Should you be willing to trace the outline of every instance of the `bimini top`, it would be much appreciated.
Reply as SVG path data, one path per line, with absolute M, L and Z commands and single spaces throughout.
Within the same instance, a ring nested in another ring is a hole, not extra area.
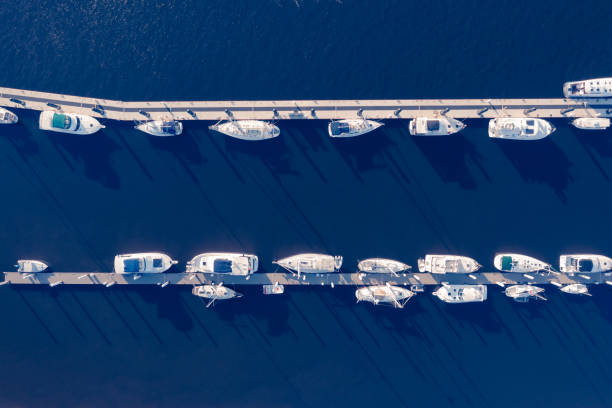
M 71 125 L 72 121 L 70 117 L 66 115 L 62 114 L 55 113 L 53 114 L 52 123 L 52 127 L 59 129 L 69 129 Z

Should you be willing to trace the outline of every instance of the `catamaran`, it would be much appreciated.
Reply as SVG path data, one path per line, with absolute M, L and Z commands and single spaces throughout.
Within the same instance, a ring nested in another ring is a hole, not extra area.
M 100 124 L 95 118 L 86 115 L 67 113 L 58 113 L 54 111 L 44 111 L 40 113 L 39 122 L 39 128 L 43 130 L 64 133 L 85 135 L 86 134 L 92 134 L 105 127 L 106 126 Z
M 134 127 L 136 129 L 151 135 L 156 136 L 164 137 L 169 136 L 177 136 L 182 134 L 183 128 L 183 124 L 179 121 L 174 120 L 170 121 L 154 120 L 156 121 L 147 121 L 139 124 Z
M 275 125 L 269 122 L 254 120 L 234 120 L 209 126 L 210 129 L 229 136 L 240 139 L 250 141 L 256 141 L 274 138 L 280 135 L 280 129 Z
M 406 288 L 405 288 L 388 284 L 387 285 L 365 286 L 356 290 L 355 294 L 358 303 L 361 301 L 365 301 L 373 303 L 374 305 L 387 304 L 397 308 L 403 308 L 406 303 L 415 293 Z
M 358 264 L 358 271 L 366 273 L 386 273 L 395 274 L 409 270 L 411 267 L 404 263 L 395 260 L 380 258 L 370 258 L 360 261 Z
M 552 266 L 549 264 L 532 257 L 524 255 L 511 253 L 503 253 L 495 256 L 494 261 L 494 266 L 499 270 L 505 272 L 527 273 L 541 271 L 553 271 Z
M 424 117 L 420 117 L 413 119 L 409 122 L 409 131 L 412 136 L 438 136 L 449 135 L 462 131 L 466 126 L 464 123 L 456 119 L 443 116 L 441 117 L 432 118 Z
M 566 98 L 605 98 L 612 97 L 612 77 L 606 78 L 598 78 L 564 83 L 563 88 L 563 93 Z
M 18 116 L 15 114 L 6 109 L 0 107 L 0 124 L 14 124 L 18 122 Z
M 586 130 L 604 130 L 610 127 L 611 122 L 609 118 L 600 118 L 591 117 L 587 118 L 579 118 L 575 119 L 570 123 L 574 126 L 579 129 Z
M 487 299 L 487 286 L 485 285 L 442 284 L 442 286 L 432 293 L 435 296 L 447 303 L 459 303 L 482 302 Z
M 284 258 L 273 262 L 274 263 L 290 271 L 295 272 L 299 275 L 304 273 L 308 274 L 317 273 L 330 273 L 338 271 L 341 267 L 343 258 L 340 256 L 336 256 L 321 254 L 305 253 Z
M 495 138 L 513 140 L 537 140 L 545 138 L 555 131 L 555 127 L 545 120 L 536 118 L 497 118 L 489 120 L 488 133 L 490 138 Z
M 151 252 L 149 253 L 140 253 L 116 255 L 114 261 L 114 267 L 115 273 L 124 274 L 138 274 L 161 273 L 167 271 L 170 267 L 179 262 L 172 259 L 167 255 L 162 253 Z
M 428 254 L 423 258 L 418 259 L 418 267 L 420 272 L 428 272 L 436 274 L 455 273 L 471 273 L 476 271 L 481 268 L 481 265 L 473 259 L 465 256 L 451 255 L 434 255 Z
M 233 275 L 241 275 L 245 276 L 254 273 L 258 270 L 258 258 L 256 255 L 236 253 L 204 253 L 196 256 L 187 263 L 186 271 L 192 273 L 194 272 Z
M 612 270 L 612 259 L 606 256 L 591 254 L 573 254 L 571 255 L 561 255 L 559 259 L 560 272 L 567 273 L 593 273 L 606 272 Z
M 513 285 L 506 288 L 504 293 L 507 296 L 518 302 L 528 302 L 530 298 L 534 297 L 543 300 L 548 300 L 543 296 L 539 294 L 545 291 L 544 289 L 536 286 L 528 285 Z
M 225 300 L 235 298 L 239 298 L 244 295 L 224 286 L 221 282 L 217 285 L 206 285 L 194 286 L 192 290 L 192 294 L 202 298 L 209 299 L 209 301 L 206 305 L 207 308 L 213 305 L 216 300 Z
M 331 121 L 328 126 L 328 132 L 330 137 L 337 138 L 352 137 L 362 135 L 373 131 L 384 125 L 382 123 L 371 120 L 361 119 L 343 119 L 341 120 Z
M 35 260 L 18 260 L 15 266 L 18 272 L 23 273 L 39 273 L 44 271 L 48 268 L 47 264 L 41 261 Z

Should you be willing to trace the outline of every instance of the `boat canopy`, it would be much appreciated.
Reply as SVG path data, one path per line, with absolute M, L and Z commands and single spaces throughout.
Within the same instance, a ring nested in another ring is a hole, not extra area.
M 139 260 L 137 259 L 125 259 L 124 262 L 124 272 L 139 272 Z
M 578 263 L 578 270 L 581 272 L 591 272 L 593 269 L 593 261 L 589 259 L 580 259 Z
M 161 126 L 161 131 L 166 134 L 176 135 L 178 132 L 179 126 L 179 122 L 173 121 L 169 122 L 163 122 Z
M 232 262 L 231 260 L 223 259 L 215 259 L 213 265 L 213 271 L 216 273 L 231 273 L 232 271 Z
M 427 131 L 438 131 L 440 128 L 440 121 L 438 120 L 427 120 Z
M 511 270 L 512 268 L 512 257 L 510 256 L 502 256 L 501 263 L 501 269 L 504 270 Z
M 334 121 L 335 122 L 331 122 L 331 134 L 335 136 L 350 132 L 350 128 L 348 124 L 344 122 L 340 122 Z
M 71 119 L 70 117 L 63 114 L 60 114 L 54 113 L 52 120 L 52 127 L 60 129 L 67 129 L 70 127 L 71 123 Z

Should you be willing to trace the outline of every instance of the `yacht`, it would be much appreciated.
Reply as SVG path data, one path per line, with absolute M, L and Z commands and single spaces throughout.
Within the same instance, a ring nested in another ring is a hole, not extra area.
M 598 79 L 593 79 L 563 83 L 563 93 L 566 98 L 605 98 L 612 97 L 612 78 L 596 78 Z
M 539 294 L 545 291 L 544 289 L 536 286 L 519 284 L 520 285 L 516 285 L 508 286 L 505 290 L 505 295 L 509 297 L 518 302 L 528 302 L 530 298 L 534 297 L 543 300 L 547 299 L 543 296 Z
M 233 121 L 234 120 L 210 126 L 209 128 L 225 135 L 244 140 L 255 141 L 264 140 L 274 138 L 280 135 L 280 129 L 275 125 L 269 122 L 254 120 L 241 120 Z
M 210 307 L 217 300 L 225 300 L 235 298 L 239 298 L 243 296 L 243 295 L 231 289 L 224 286 L 221 283 L 217 285 L 206 285 L 194 286 L 192 290 L 192 294 L 202 298 L 209 299 L 209 301 L 205 307 Z
M 499 270 L 505 272 L 528 273 L 546 270 L 551 271 L 553 267 L 549 264 L 532 257 L 524 255 L 511 253 L 504 253 L 502 254 L 497 254 L 494 259 L 494 266 Z
M 330 273 L 338 271 L 342 264 L 343 259 L 342 256 L 335 256 L 323 254 L 304 253 L 284 258 L 273 262 L 274 263 L 290 271 L 297 272 L 299 276 L 302 273 Z
M 16 266 L 18 272 L 23 273 L 39 273 L 44 271 L 48 268 L 47 264 L 41 261 L 35 260 L 18 260 Z
M 328 126 L 328 132 L 330 137 L 339 138 L 359 136 L 373 131 L 384 125 L 382 123 L 371 120 L 361 119 L 342 119 L 344 120 L 331 121 Z
M 14 124 L 18 122 L 18 118 L 16 114 L 13 113 L 6 109 L 0 107 L 0 124 Z
M 482 302 L 487 299 L 487 286 L 484 285 L 445 284 L 432 293 L 432 294 L 436 296 L 441 300 L 447 303 L 459 303 Z
M 397 308 L 403 308 L 405 304 L 415 293 L 406 288 L 405 288 L 388 284 L 387 285 L 365 286 L 356 290 L 355 294 L 358 303 L 361 301 L 365 301 L 373 303 L 374 305 L 387 304 Z
M 258 270 L 258 257 L 255 255 L 236 253 L 204 253 L 196 256 L 187 263 L 186 271 L 191 273 L 195 272 L 234 275 L 250 275 Z
M 408 265 L 403 263 L 395 260 L 380 258 L 370 258 L 360 261 L 358 264 L 358 268 L 360 272 L 371 273 L 388 273 L 395 274 L 406 271 L 412 268 Z
M 606 256 L 591 254 L 574 254 L 572 255 L 561 255 L 559 259 L 559 271 L 565 273 L 593 273 L 606 272 L 612 270 L 612 259 Z
M 443 116 L 434 118 L 428 117 L 420 117 L 413 119 L 409 122 L 409 131 L 412 136 L 437 136 L 450 135 L 459 132 L 467 126 L 462 122 L 455 119 Z
M 54 111 L 44 111 L 40 113 L 39 122 L 39 128 L 43 130 L 65 133 L 76 134 L 92 134 L 105 127 L 98 122 L 95 118 L 86 115 L 67 113 L 58 113 Z
M 170 267 L 178 262 L 178 261 L 171 259 L 167 254 L 151 252 L 149 253 L 140 253 L 116 255 L 114 261 L 114 267 L 115 273 L 126 274 L 137 274 L 160 273 L 167 271 Z
M 536 118 L 497 118 L 489 120 L 488 133 L 490 138 L 495 138 L 513 140 L 537 140 L 542 139 L 548 136 L 556 130 L 548 121 Z
M 471 273 L 476 271 L 481 268 L 481 265 L 471 258 L 463 256 L 451 255 L 434 255 L 428 254 L 423 258 L 418 259 L 418 267 L 420 272 L 429 272 L 434 274 L 457 273 Z
M 579 129 L 586 130 L 604 130 L 610 127 L 611 122 L 609 118 L 600 118 L 591 117 L 587 118 L 579 118 L 575 119 L 570 123 L 574 126 Z
M 587 285 L 579 283 L 573 283 L 575 284 L 571 284 L 561 287 L 560 290 L 565 293 L 571 294 L 575 294 L 591 296 L 592 295 L 588 292 L 588 288 Z
M 136 129 L 151 135 L 164 137 L 165 136 L 177 136 L 181 134 L 183 130 L 183 124 L 179 121 L 174 120 L 170 121 L 154 120 L 156 121 L 149 121 L 141 123 L 135 126 L 135 130 Z

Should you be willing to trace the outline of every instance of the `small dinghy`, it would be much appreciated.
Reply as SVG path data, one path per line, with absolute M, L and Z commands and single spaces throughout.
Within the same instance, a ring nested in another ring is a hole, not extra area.
M 2 108 L 0 108 L 0 124 L 14 124 L 18 122 L 18 116 L 15 114 L 6 109 Z
M 384 125 L 382 123 L 371 120 L 361 119 L 344 119 L 330 122 L 328 126 L 328 132 L 330 137 L 336 138 L 353 137 L 362 135 L 373 131 Z
M 375 305 L 384 304 L 390 305 L 397 308 L 403 308 L 406 303 L 415 293 L 406 288 L 387 284 L 385 285 L 366 286 L 356 290 L 355 294 L 358 303 L 361 301 L 366 301 Z
M 183 124 L 179 121 L 174 120 L 168 121 L 154 120 L 156 121 L 149 121 L 141 123 L 135 126 L 135 129 L 139 130 L 148 134 L 161 137 L 176 136 L 182 134 L 183 128 Z
M 571 284 L 561 287 L 560 290 L 565 293 L 572 294 L 585 295 L 590 296 L 592 295 L 588 292 L 588 288 L 587 285 L 579 283 L 573 283 L 575 284 Z
M 506 288 L 504 293 L 507 296 L 518 302 L 525 303 L 523 302 L 528 302 L 530 298 L 537 298 L 543 300 L 548 300 L 543 296 L 539 294 L 545 291 L 544 289 L 536 286 L 528 285 L 513 285 Z
M 420 117 L 414 119 L 409 122 L 409 133 L 413 136 L 441 136 L 454 134 L 459 132 L 467 126 L 464 123 L 456 119 L 441 116 L 436 118 Z
M 604 130 L 610 127 L 610 123 L 611 123 L 609 118 L 577 118 L 570 123 L 577 128 L 584 130 Z
M 39 273 L 44 271 L 48 268 L 47 264 L 41 261 L 35 260 L 18 260 L 15 266 L 18 272 L 23 273 Z
M 358 264 L 358 268 L 360 272 L 369 273 L 385 273 L 396 274 L 412 269 L 409 265 L 403 263 L 395 260 L 380 258 L 371 258 L 360 261 Z
M 53 111 L 44 111 L 40 114 L 39 121 L 39 128 L 43 130 L 64 133 L 84 135 L 87 135 L 95 133 L 106 126 L 100 124 L 95 118 L 86 115 L 67 113 L 60 113 Z
M 213 305 L 215 301 L 220 300 L 225 300 L 235 298 L 239 298 L 243 296 L 243 295 L 231 289 L 226 287 L 221 283 L 217 285 L 205 285 L 195 286 L 192 290 L 192 294 L 201 298 L 210 299 L 206 306 L 207 308 Z
M 275 125 L 269 122 L 254 120 L 233 120 L 227 122 L 216 124 L 208 128 L 231 137 L 249 141 L 257 141 L 269 139 L 277 137 L 280 135 L 280 129 Z

